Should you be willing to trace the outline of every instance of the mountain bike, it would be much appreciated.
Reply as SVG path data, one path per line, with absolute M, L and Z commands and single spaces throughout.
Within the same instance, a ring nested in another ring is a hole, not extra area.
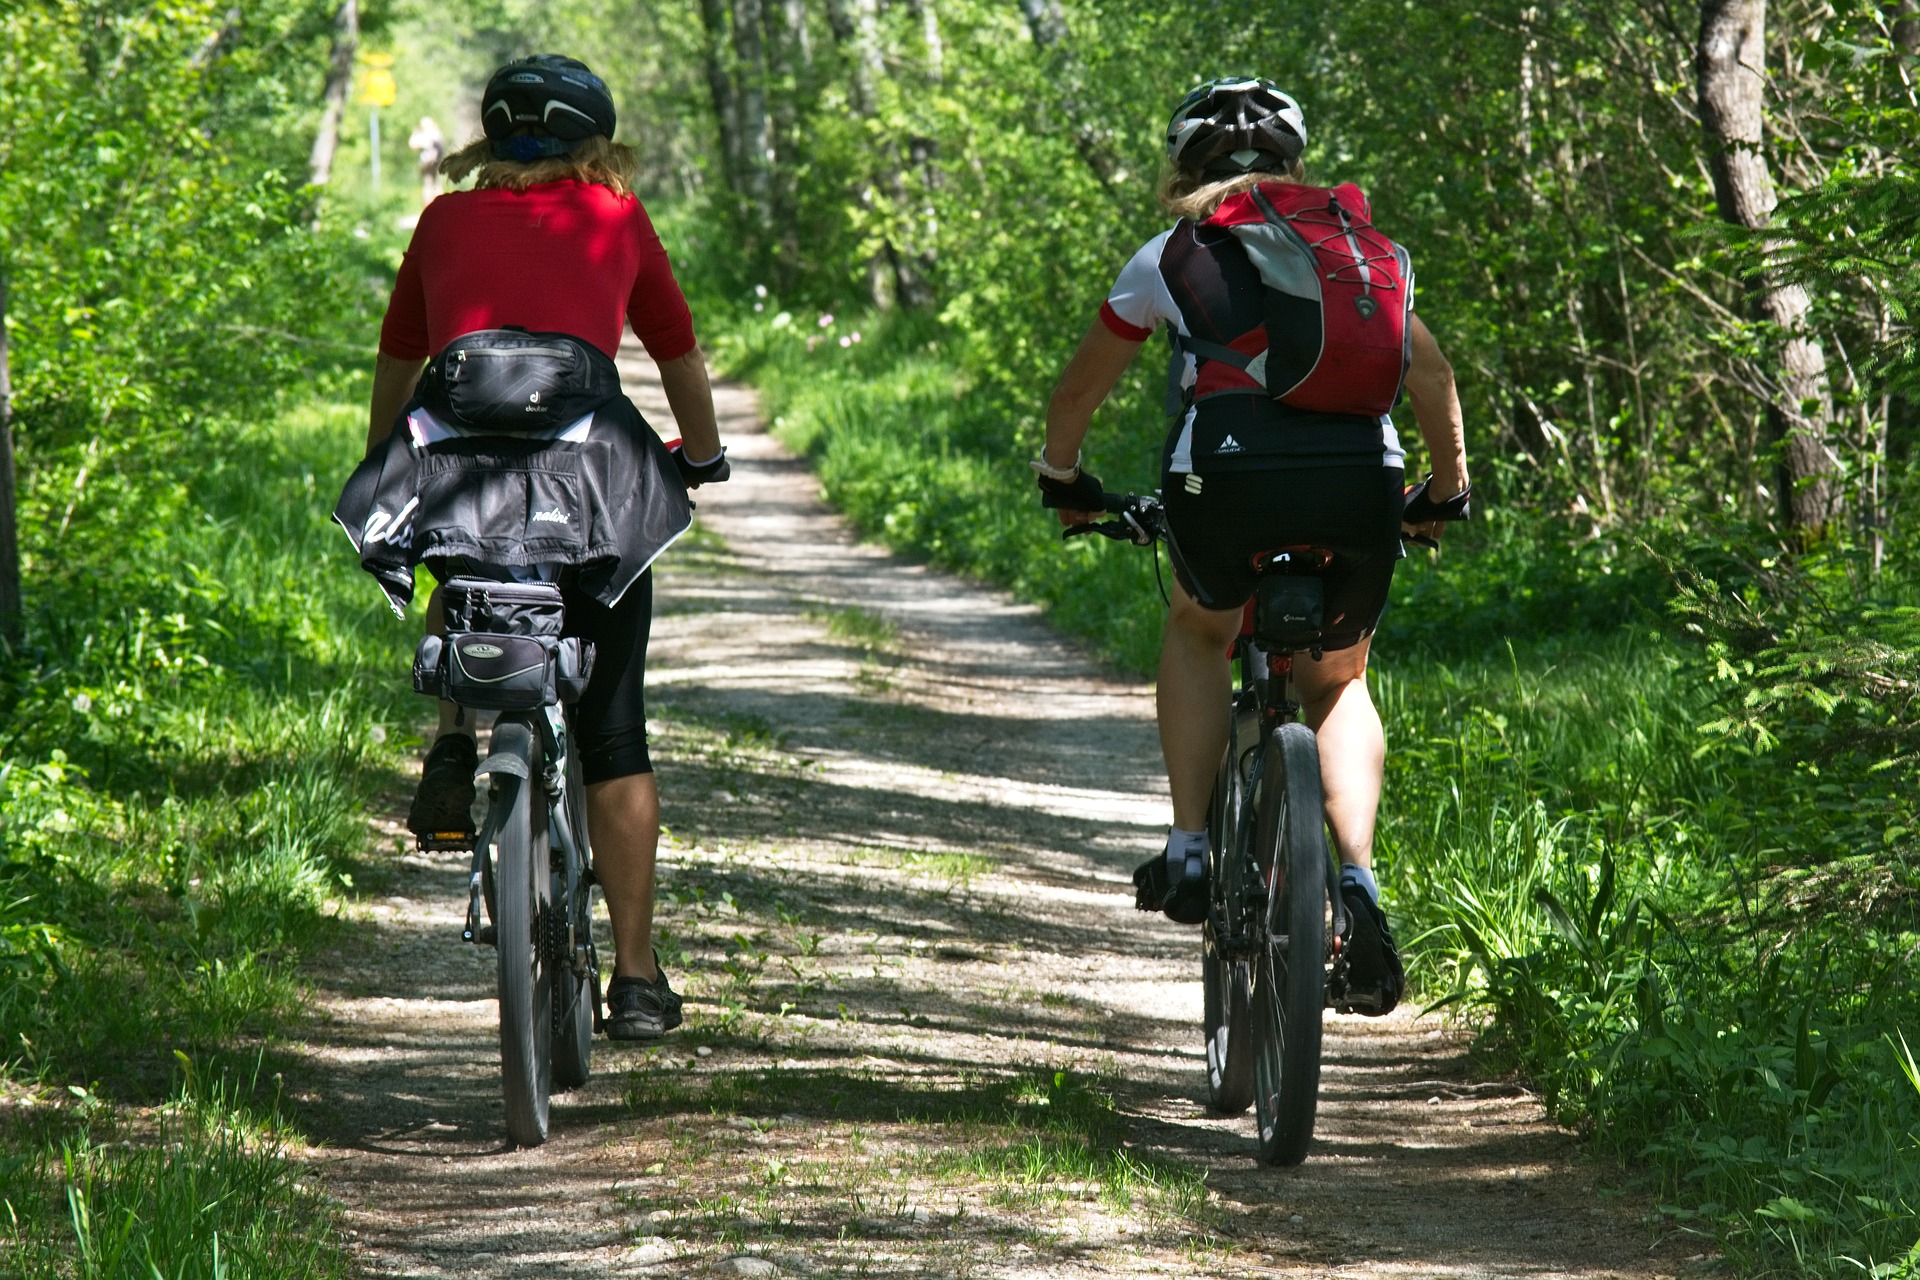
M 485 780 L 485 817 L 474 831 L 438 832 L 417 837 L 421 849 L 470 852 L 468 902 L 462 940 L 496 948 L 502 1082 L 508 1133 L 517 1146 L 538 1146 L 548 1137 L 550 1093 L 583 1085 L 590 1074 L 592 1036 L 602 1025 L 599 965 L 591 928 L 595 893 L 584 791 L 566 708 L 583 693 L 592 664 L 592 645 L 561 634 L 564 610 L 559 586 L 459 576 L 442 586 L 448 634 L 423 638 L 413 666 L 415 690 L 454 701 L 467 713 L 498 711 L 475 781 Z
M 1254 1107 L 1260 1162 L 1272 1165 L 1298 1165 L 1308 1154 L 1317 1106 L 1323 1009 L 1347 1007 L 1341 944 L 1348 931 L 1324 815 L 1318 750 L 1292 689 L 1292 655 L 1303 650 L 1316 656 L 1323 611 L 1320 575 L 1331 561 L 1331 553 L 1311 546 L 1264 551 L 1254 561 L 1260 577 L 1232 650 L 1239 677 L 1231 701 L 1230 735 L 1209 806 L 1209 839 L 1215 854 L 1208 915 L 1202 927 L 1202 967 L 1209 1102 L 1228 1115 Z M 1097 534 L 1150 547 L 1165 538 L 1164 514 L 1157 497 L 1109 495 L 1105 506 L 1116 518 L 1067 530 L 1063 536 Z

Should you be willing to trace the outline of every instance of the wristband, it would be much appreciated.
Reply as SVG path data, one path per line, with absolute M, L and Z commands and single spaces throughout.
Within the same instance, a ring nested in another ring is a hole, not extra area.
M 1047 479 L 1063 483 L 1070 483 L 1080 471 L 1082 455 L 1077 450 L 1074 464 L 1064 468 L 1056 467 L 1047 461 L 1043 451 L 1030 460 L 1029 465 L 1036 474 Z

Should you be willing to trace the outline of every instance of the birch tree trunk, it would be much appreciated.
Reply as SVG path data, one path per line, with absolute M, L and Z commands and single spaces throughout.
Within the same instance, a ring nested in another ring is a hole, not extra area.
M 739 111 L 734 88 L 727 66 L 727 54 L 730 43 L 727 30 L 727 12 L 723 0 L 701 0 L 700 7 L 705 35 L 705 72 L 716 123 L 720 137 L 723 174 L 729 192 L 738 195 L 744 187 L 743 160 Z
M 765 11 L 768 88 L 776 160 L 772 166 L 772 220 L 777 252 L 773 266 L 775 281 L 783 292 L 795 282 L 803 258 L 799 241 L 798 174 L 793 158 L 800 153 L 799 123 L 803 102 L 812 103 L 812 61 L 804 0 L 767 0 Z
M 0 635 L 10 641 L 18 637 L 22 603 L 17 536 L 17 518 L 9 348 L 5 321 L 7 308 L 7 277 L 4 269 L 0 269 Z
M 337 150 L 359 35 L 358 0 L 342 0 L 336 12 L 328 72 L 323 93 L 323 112 L 310 157 L 310 182 L 315 186 L 329 183 L 331 170 Z
M 1020 0 L 1020 5 L 1034 43 L 1042 49 L 1048 49 L 1064 40 L 1068 32 L 1064 14 L 1057 0 Z
M 1719 214 L 1726 222 L 1754 231 L 1766 228 L 1777 201 L 1772 176 L 1762 150 L 1765 77 L 1765 0 L 1704 0 L 1695 67 L 1699 110 Z M 1808 329 L 1810 301 L 1804 288 L 1764 271 L 1748 283 L 1750 311 L 1756 319 L 1774 324 L 1783 336 L 1772 372 L 1774 391 L 1767 409 L 1768 436 L 1781 452 L 1776 479 L 1779 516 L 1788 525 L 1813 534 L 1826 527 L 1839 512 L 1841 497 L 1834 478 L 1839 462 L 1824 439 L 1832 413 L 1824 350 Z
M 924 50 L 926 72 L 930 81 L 938 85 L 944 78 L 944 48 L 936 8 L 936 0 L 910 0 L 910 10 L 919 21 Z
M 771 222 L 774 133 L 768 106 L 768 66 L 764 37 L 766 17 L 761 0 L 732 0 L 732 38 L 738 82 L 737 101 L 742 189 L 748 208 L 749 224 L 763 233 Z

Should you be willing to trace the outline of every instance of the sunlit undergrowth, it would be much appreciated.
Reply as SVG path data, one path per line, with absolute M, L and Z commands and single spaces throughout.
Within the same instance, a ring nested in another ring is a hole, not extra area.
M 347 1255 L 334 1231 L 334 1209 L 285 1157 L 286 1135 L 271 1102 L 263 1111 L 241 1100 L 261 1093 L 258 1067 L 243 1081 L 226 1072 L 201 1085 L 188 1059 L 185 1080 L 169 1101 L 147 1113 L 129 1116 L 76 1086 L 77 1102 L 7 1122 L 4 1143 L 20 1153 L 0 1164 L 0 1271 L 19 1280 L 150 1280 L 273 1280 L 293 1276 L 321 1280 L 352 1274 Z
M 341 552 L 346 544 L 325 516 L 359 429 L 350 407 L 315 405 L 277 421 L 221 428 L 202 441 L 204 466 L 189 480 L 141 486 L 144 510 L 112 509 L 36 555 L 26 639 L 4 668 L 7 732 L 0 746 L 0 875 L 5 881 L 0 1033 L 18 1072 L 139 1093 L 161 1086 L 172 1070 L 171 1046 L 210 1051 L 270 1028 L 296 998 L 291 963 L 341 893 L 365 844 L 365 797 L 391 785 L 396 751 L 415 714 L 403 681 L 403 630 Z
M 1670 1225 L 1715 1236 L 1745 1274 L 1912 1275 L 1920 1264 L 1920 1097 L 1903 1044 L 1920 1043 L 1914 964 L 1920 945 L 1920 867 L 1914 844 L 1915 622 L 1898 564 L 1874 577 L 1845 556 L 1755 564 L 1715 547 L 1765 546 L 1765 531 L 1726 529 L 1704 547 L 1699 529 L 1633 529 L 1611 539 L 1581 535 L 1557 519 L 1492 507 L 1450 539 L 1446 556 L 1403 564 L 1376 650 L 1372 681 L 1391 743 L 1378 856 L 1420 996 L 1478 1018 L 1490 1064 L 1531 1078 L 1554 1113 L 1648 1176 Z M 1149 671 L 1161 621 L 1150 556 L 1090 539 L 1062 546 L 1025 470 L 1045 387 L 1015 402 L 973 383 L 962 341 L 928 320 L 787 318 L 738 322 L 718 350 L 760 388 L 782 436 L 813 459 L 830 497 L 867 532 L 907 552 L 1006 585 L 1124 666 Z M 1151 484 L 1156 425 L 1144 395 L 1131 393 L 1090 438 L 1087 463 L 1113 489 Z M 1672 545 L 1657 557 L 1639 539 Z

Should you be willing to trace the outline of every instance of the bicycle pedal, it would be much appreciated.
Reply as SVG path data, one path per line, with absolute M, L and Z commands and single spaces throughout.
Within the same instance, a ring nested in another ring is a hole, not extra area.
M 475 833 L 471 831 L 449 831 L 447 832 L 416 833 L 416 848 L 424 852 L 469 852 L 474 848 Z
M 462 934 L 462 940 L 477 945 L 491 946 L 496 944 L 497 936 L 495 927 L 491 924 L 484 924 L 471 931 L 463 929 Z

